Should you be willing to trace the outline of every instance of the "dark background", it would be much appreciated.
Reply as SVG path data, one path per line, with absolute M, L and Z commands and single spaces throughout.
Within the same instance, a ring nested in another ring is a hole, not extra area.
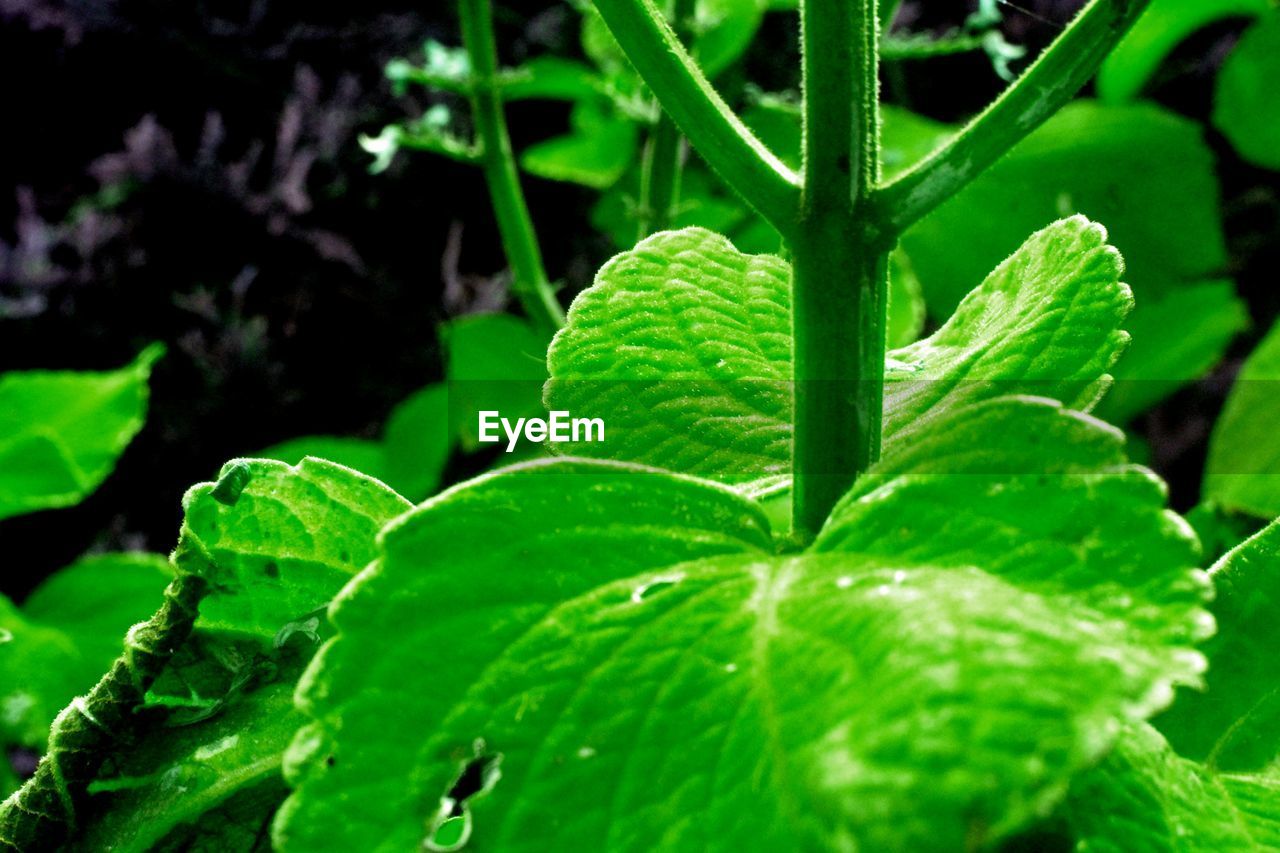
M 467 294 L 501 285 L 501 253 L 479 172 L 429 155 L 399 156 L 389 173 L 371 177 L 356 137 L 423 109 L 421 102 L 393 96 L 381 73 L 388 59 L 415 54 L 426 38 L 458 42 L 451 2 L 330 4 L 279 0 L 173 3 L 143 0 L 0 0 L 0 80 L 4 80 L 0 142 L 0 370 L 37 368 L 104 369 L 122 366 L 150 341 L 165 341 L 170 353 L 156 368 L 148 423 L 103 487 L 80 506 L 0 522 L 0 591 L 16 596 L 89 549 L 138 548 L 167 551 L 176 539 L 183 490 L 212 476 L 226 459 L 304 434 L 376 436 L 390 407 L 441 374 L 436 325 L 469 305 Z M 1186 510 L 1198 493 L 1205 438 L 1240 359 L 1280 309 L 1273 278 L 1280 250 L 1280 186 L 1275 175 L 1246 167 L 1210 132 L 1219 160 L 1234 273 L 1257 327 L 1215 374 L 1143 418 L 1136 428 L 1153 444 L 1154 464 L 1171 482 L 1176 506 Z M 567 185 L 525 181 L 552 275 L 564 279 L 566 303 L 610 251 L 587 223 L 593 193 Z M 1002 85 L 981 55 L 903 65 L 886 84 L 890 98 L 939 119 L 956 119 L 981 107 Z M 1229 22 L 1192 38 L 1167 64 L 1150 91 L 1161 102 L 1202 121 L 1208 117 L 1214 72 L 1242 28 Z M 564 2 L 499 2 L 499 42 L 507 62 L 546 51 L 577 54 L 577 16 Z M 770 90 L 796 86 L 795 16 L 774 13 L 745 62 L 721 84 L 730 88 L 749 78 Z M 1004 9 L 1009 39 L 1035 49 L 1053 38 L 1081 0 L 1023 0 Z M 509 111 L 517 146 L 562 132 L 567 116 L 561 107 L 519 103 Z M 905 3 L 898 26 L 945 28 L 961 21 L 974 4 Z

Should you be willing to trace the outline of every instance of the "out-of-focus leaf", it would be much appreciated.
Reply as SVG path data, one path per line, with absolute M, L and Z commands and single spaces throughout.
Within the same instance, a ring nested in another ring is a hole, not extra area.
M 1213 116 L 1213 123 L 1230 141 L 1243 158 L 1257 165 L 1280 171 L 1280 100 L 1277 96 L 1277 82 L 1280 78 L 1280 10 L 1263 17 L 1246 32 L 1223 65 L 1218 77 Z
M 119 456 L 143 425 L 149 396 L 148 381 L 153 363 L 163 354 L 163 347 L 157 344 L 146 348 L 132 364 L 113 372 L 66 372 L 44 371 L 12 372 L 0 375 L 0 519 L 29 512 L 73 505 L 97 488 L 114 467 Z
M 378 441 L 332 436 L 304 436 L 286 441 L 266 449 L 256 455 L 261 458 L 272 459 L 295 465 L 307 457 L 319 458 L 345 466 L 384 482 L 388 482 L 386 453 L 384 448 Z
M 1100 98 L 1115 102 L 1135 98 L 1167 55 L 1186 38 L 1198 30 L 1216 21 L 1231 17 L 1250 17 L 1265 14 L 1272 8 L 1270 0 L 1153 0 L 1147 10 L 1113 51 L 1100 70 L 1097 85 Z
M 521 166 L 529 173 L 547 179 L 581 184 L 596 189 L 604 189 L 614 184 L 625 172 L 636 154 L 639 130 L 633 121 L 609 114 L 598 104 L 587 102 L 575 107 L 571 117 L 571 133 L 535 144 L 526 149 L 520 157 Z
M 1280 433 L 1276 430 L 1280 417 L 1280 325 L 1276 325 L 1267 335 L 1250 356 L 1240 371 L 1210 438 L 1204 485 L 1204 497 L 1227 509 L 1251 514 L 1267 520 L 1280 515 Z
M 547 344 L 528 324 L 517 318 L 502 313 L 461 317 L 442 330 L 447 352 L 446 370 L 450 413 L 464 449 L 471 450 L 484 446 L 479 443 L 478 411 L 496 411 L 512 421 L 520 417 L 535 416 L 545 411 L 541 403 L 541 384 L 546 378 L 545 356 Z
M 126 631 L 136 623 L 146 620 L 158 607 L 172 571 L 166 559 L 157 555 L 120 553 L 87 557 L 54 574 L 34 591 L 20 609 L 0 597 L 0 634 L 10 638 L 0 644 L 0 748 L 16 746 L 43 748 L 55 715 L 75 697 L 88 691 L 121 652 Z

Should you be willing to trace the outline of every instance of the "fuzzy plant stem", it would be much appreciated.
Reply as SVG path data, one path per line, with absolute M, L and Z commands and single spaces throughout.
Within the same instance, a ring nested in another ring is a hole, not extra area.
M 89 784 L 95 779 L 106 757 L 116 752 L 135 736 L 142 719 L 138 716 L 148 690 L 178 648 L 188 638 L 197 615 L 198 604 L 208 589 L 205 579 L 184 574 L 168 584 L 162 606 L 149 621 L 135 625 L 127 634 L 123 654 L 87 695 L 77 698 L 59 714 L 52 725 L 48 748 L 33 777 L 0 806 L 0 850 L 28 852 L 59 849 L 75 834 Z
M 548 336 L 564 324 L 564 314 L 546 272 L 533 223 L 523 192 L 505 117 L 490 0 L 460 0 L 463 41 L 471 63 L 471 92 L 472 110 L 480 152 L 480 161 L 490 193 L 503 244 L 513 275 L 513 290 L 532 323 Z
M 792 253 L 793 355 L 794 361 L 793 530 L 804 538 L 814 534 L 856 477 L 878 458 L 880 448 L 885 348 L 887 254 L 891 244 L 885 242 L 870 217 L 867 202 L 879 179 L 878 56 L 877 0 L 801 0 L 804 144 L 803 189 L 799 226 L 788 242 Z

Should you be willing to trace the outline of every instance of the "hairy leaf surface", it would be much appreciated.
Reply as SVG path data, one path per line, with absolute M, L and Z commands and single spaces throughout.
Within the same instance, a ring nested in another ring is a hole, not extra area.
M 113 372 L 66 372 L 44 371 L 14 372 L 0 376 L 0 519 L 24 513 L 74 504 L 94 490 L 109 475 L 121 453 L 144 424 L 151 367 L 164 351 L 157 344 L 144 350 L 132 364 Z
M 616 257 L 599 272 L 595 285 L 577 298 L 547 357 L 552 378 L 544 392 L 547 406 L 604 418 L 610 430 L 606 443 L 574 445 L 575 452 L 649 464 L 735 483 L 788 473 L 791 427 L 789 267 L 777 256 L 741 254 L 722 237 L 698 228 L 656 235 Z M 892 448 L 896 433 L 919 419 L 986 398 L 1024 392 L 1055 398 L 1083 408 L 1094 403 L 1104 388 L 1106 372 L 1128 339 L 1118 328 L 1131 303 L 1127 287 L 1118 281 L 1122 263 L 1099 226 L 1075 217 L 1039 231 L 977 287 L 945 325 L 930 337 L 889 354 L 885 409 L 885 445 Z
M 289 623 L 322 609 L 345 582 L 374 558 L 376 532 L 391 519 L 411 508 L 410 503 L 381 483 L 342 466 L 316 459 L 305 459 L 296 467 L 269 460 L 239 460 L 226 464 L 217 482 L 198 484 L 183 499 L 185 514 L 179 545 L 172 558 L 179 571 L 204 577 L 218 591 L 203 602 L 198 627 L 273 638 Z
M 1194 682 L 1203 663 L 1190 647 L 1205 633 L 1204 585 L 1186 526 L 1163 509 L 1164 491 L 1149 473 L 1122 464 L 1117 432 L 1041 399 L 979 402 L 975 419 L 1022 435 L 1024 462 L 1051 458 L 1034 450 L 1032 425 L 1072 448 L 1052 473 L 988 470 L 1003 436 L 988 431 L 975 452 L 972 434 L 938 429 L 922 474 L 904 457 L 851 496 L 806 554 L 776 554 L 757 505 L 710 483 L 617 463 L 560 460 L 521 466 L 448 491 L 386 529 L 379 562 L 346 590 L 330 614 L 339 633 L 313 662 L 300 691 L 305 710 L 315 718 L 289 751 L 298 790 L 280 813 L 275 840 L 284 850 L 310 850 L 323 841 L 395 850 L 418 848 L 451 813 L 467 827 L 470 849 L 920 849 L 990 842 L 1033 820 L 1063 794 L 1070 776 L 1100 758 L 1122 720 L 1139 720 L 1167 703 L 1173 682 Z M 488 780 L 481 793 L 452 787 L 467 775 Z

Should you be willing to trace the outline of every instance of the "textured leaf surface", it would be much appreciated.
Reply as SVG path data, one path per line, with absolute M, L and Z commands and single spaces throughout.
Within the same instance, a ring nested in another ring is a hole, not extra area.
M 32 593 L 20 609 L 0 599 L 0 634 L 8 633 L 10 640 L 0 644 L 0 746 L 43 747 L 54 717 L 71 699 L 88 691 L 121 652 L 125 632 L 133 625 L 148 618 L 158 607 L 166 583 L 173 577 L 165 558 L 146 554 L 107 554 L 83 559 L 55 574 Z
M 1275 82 L 1280 76 L 1280 9 L 1264 16 L 1246 32 L 1224 63 L 1218 76 L 1213 115 L 1214 124 L 1224 133 L 1244 159 L 1269 169 L 1280 169 L 1280 103 L 1276 99 Z
M 1279 324 L 1271 330 L 1249 357 L 1239 372 L 1210 438 L 1204 485 L 1204 497 L 1232 510 L 1248 513 L 1268 520 L 1280 514 L 1280 437 L 1275 430 L 1276 420 L 1280 415 L 1280 331 Z
M 1100 96 L 1111 101 L 1122 101 L 1136 97 L 1163 61 L 1179 43 L 1200 29 L 1216 21 L 1231 17 L 1251 17 L 1267 13 L 1272 8 L 1269 0 L 1153 0 L 1147 10 L 1113 51 L 1100 70 L 1097 85 Z
M 157 345 L 144 350 L 132 364 L 113 372 L 63 372 L 45 371 L 13 372 L 0 376 L 0 519 L 23 513 L 71 505 L 88 495 L 107 477 L 122 452 L 142 426 L 146 411 L 150 368 L 164 350 Z
M 196 485 L 184 497 L 185 518 L 174 562 L 179 570 L 206 578 L 218 592 L 203 603 L 198 628 L 236 632 L 271 639 L 287 624 L 322 609 L 345 582 L 374 558 L 376 534 L 389 520 L 411 508 L 411 504 L 379 482 L 342 466 L 316 459 L 306 459 L 296 467 L 269 460 L 237 460 L 225 466 L 217 482 Z
M 791 428 L 789 267 L 777 256 L 741 254 L 723 238 L 697 228 L 657 235 L 613 259 L 599 273 L 595 285 L 575 299 L 566 328 L 555 338 L 547 359 L 552 377 L 544 393 L 548 407 L 604 418 L 610 430 L 606 443 L 575 445 L 575 452 L 649 464 L 731 482 L 743 482 L 788 472 Z M 886 446 L 892 446 L 896 432 L 924 416 L 990 397 L 1028 391 L 1088 407 L 1102 391 L 1106 371 L 1127 341 L 1119 326 L 1130 305 L 1129 291 L 1119 280 L 1121 261 L 1100 227 L 1075 217 L 1040 231 L 985 279 L 944 326 L 929 338 L 890 353 L 884 432 Z
M 852 496 L 809 553 L 777 555 L 755 504 L 707 483 L 618 464 L 565 460 L 522 466 L 445 493 L 387 528 L 377 566 L 349 587 L 330 614 L 340 634 L 316 658 L 300 689 L 305 709 L 316 718 L 290 749 L 296 792 L 277 821 L 276 842 L 286 850 L 359 843 L 393 851 L 419 847 L 442 815 L 436 807 L 474 758 L 491 762 L 490 789 L 463 802 L 471 849 L 955 849 L 996 839 L 1037 817 L 1061 796 L 1072 773 L 1094 762 L 1110 744 L 1120 720 L 1143 718 L 1169 699 L 1172 681 L 1194 681 L 1203 663 L 1190 645 L 1205 633 L 1204 585 L 1186 527 L 1163 509 L 1164 492 L 1149 473 L 1122 465 L 1116 431 L 1039 399 L 983 402 L 978 417 L 1030 436 L 1030 425 L 1069 445 L 1059 475 L 983 472 L 1004 435 L 987 433 L 976 455 L 971 436 L 938 429 L 929 459 L 951 460 L 923 474 L 883 472 Z M 1024 437 L 1024 461 L 1048 458 Z
M 1155 722 L 1158 729 L 1139 725 L 1126 732 L 1116 753 L 1075 785 L 1066 813 L 1080 840 L 1080 849 L 1114 851 L 1264 850 L 1280 848 L 1280 693 L 1275 689 L 1280 670 L 1275 653 L 1280 633 L 1280 524 L 1273 524 L 1225 555 L 1211 570 L 1216 596 L 1212 607 L 1219 631 L 1204 647 L 1210 662 L 1205 692 L 1180 691 L 1176 704 Z
M 1213 157 L 1199 125 L 1150 105 L 1111 107 L 1085 101 L 1069 105 L 960 193 L 908 231 L 901 242 L 921 282 L 931 313 L 941 320 L 987 270 L 1016 249 L 1025 236 L 1052 219 L 1079 213 L 1106 225 L 1111 241 L 1126 259 L 1126 280 L 1137 298 L 1130 332 L 1144 331 L 1144 338 L 1116 364 L 1113 373 L 1122 392 L 1099 409 L 1108 420 L 1122 423 L 1175 388 L 1197 378 L 1221 357 L 1228 343 L 1243 326 L 1244 307 L 1223 280 L 1227 259 Z
M 134 853 L 155 849 L 234 850 L 238 853 L 265 849 L 271 817 L 287 792 L 280 769 L 283 752 L 301 721 L 292 701 L 293 684 L 281 683 L 259 690 L 231 706 L 226 712 L 199 726 L 162 727 L 108 768 L 90 790 L 92 795 L 85 819 L 86 829 L 71 846 L 71 850 Z

